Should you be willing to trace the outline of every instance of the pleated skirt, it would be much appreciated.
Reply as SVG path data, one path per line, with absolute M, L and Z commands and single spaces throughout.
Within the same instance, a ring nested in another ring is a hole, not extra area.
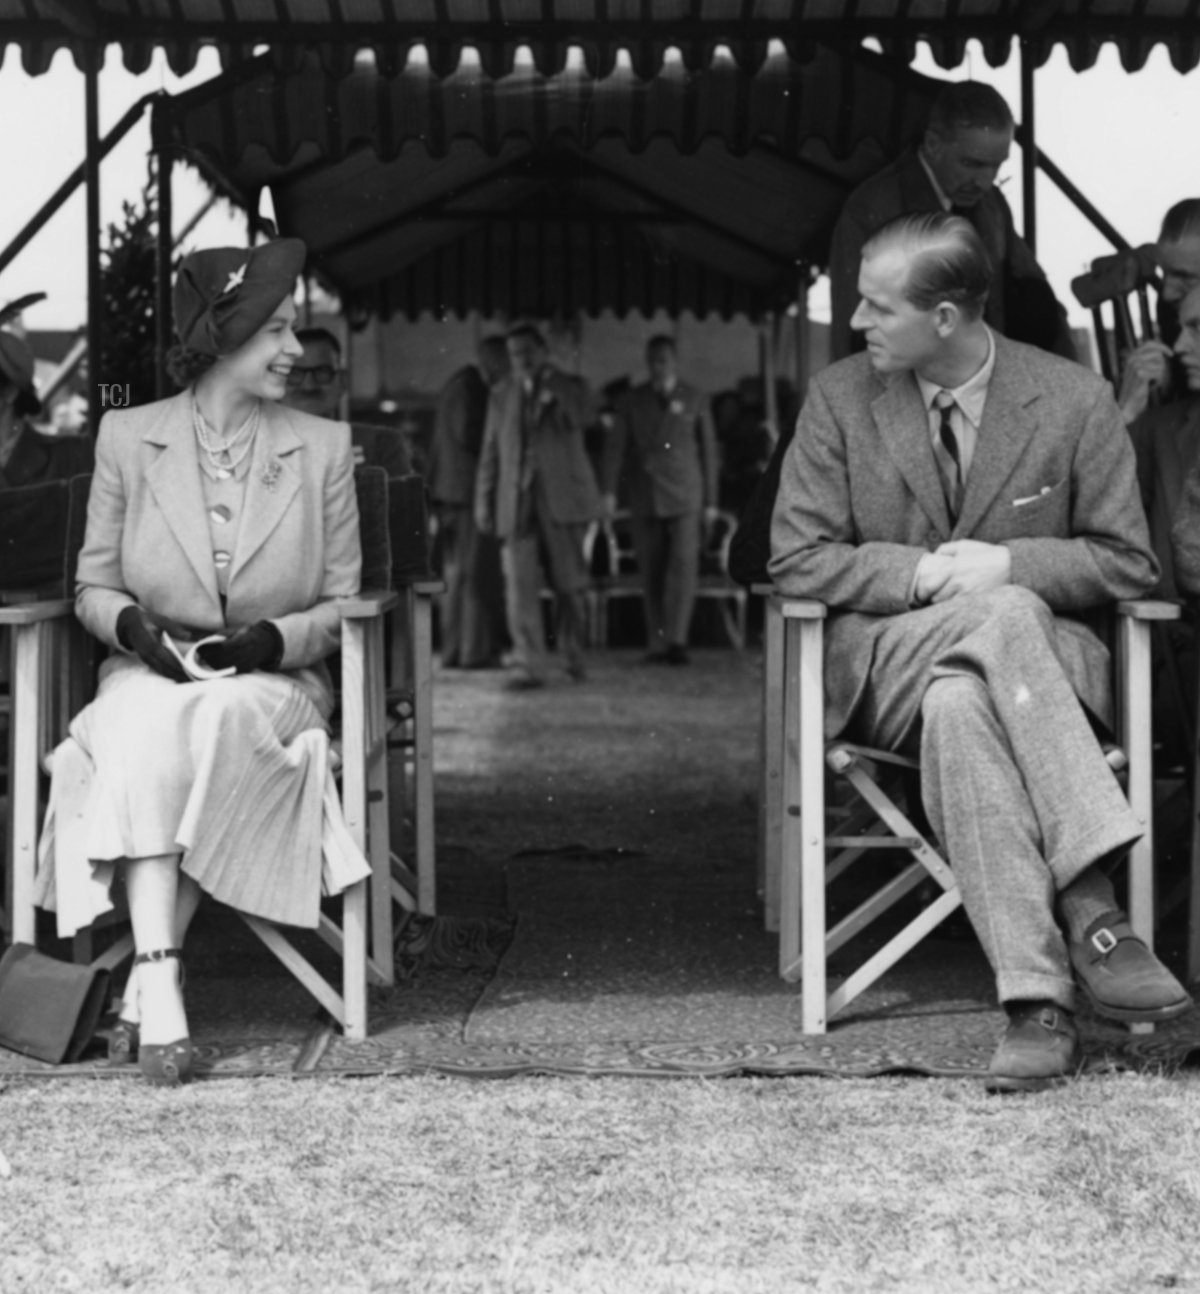
M 120 860 L 180 853 L 182 870 L 219 902 L 274 922 L 312 928 L 318 924 L 321 894 L 338 892 L 369 874 L 369 866 L 346 829 L 332 774 L 328 727 L 301 675 L 259 673 L 179 685 L 152 672 L 136 658 L 121 655 L 105 662 L 96 698 L 71 723 L 69 736 L 54 752 L 50 801 L 39 851 L 38 902 L 57 911 L 59 935 L 70 935 L 112 907 L 109 890 Z

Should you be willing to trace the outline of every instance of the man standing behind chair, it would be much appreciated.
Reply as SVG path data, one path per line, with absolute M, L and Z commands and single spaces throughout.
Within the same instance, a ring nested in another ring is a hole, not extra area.
M 705 395 L 679 379 L 675 342 L 668 336 L 656 335 L 645 346 L 649 380 L 624 394 L 615 404 L 613 425 L 605 442 L 601 472 L 606 514 L 615 512 L 619 481 L 624 474 L 638 566 L 641 576 L 650 661 L 679 665 L 688 664 L 687 644 L 696 595 L 702 530 L 715 520 L 718 471 L 715 437 Z
M 589 422 L 588 389 L 551 364 L 541 332 L 525 322 L 508 331 L 507 344 L 512 374 L 493 389 L 476 483 L 476 524 L 483 534 L 497 534 L 501 540 L 509 633 L 513 643 L 513 672 L 508 683 L 514 690 L 544 686 L 547 661 L 540 598 L 543 560 L 548 584 L 556 595 L 556 634 L 568 675 L 578 682 L 586 676 L 582 653 L 588 573 L 582 552 L 586 526 L 601 515 L 601 500 L 585 446 L 584 431 Z
M 1080 1051 L 1073 1015 L 1077 980 L 1101 1015 L 1138 1022 L 1171 1018 L 1191 1005 L 1187 993 L 1132 932 L 1103 869 L 1143 834 L 1105 759 L 1092 725 L 1111 722 L 1110 662 L 1106 648 L 1086 622 L 1090 613 L 1151 588 L 1157 573 L 1137 492 L 1132 448 L 1107 384 L 1084 368 L 997 336 L 983 321 L 991 270 L 982 243 L 968 221 L 940 212 L 900 217 L 864 246 L 854 327 L 865 335 L 868 352 L 828 367 L 813 382 L 783 467 L 773 524 L 771 574 L 783 592 L 830 603 L 826 676 L 828 732 L 892 749 L 919 751 L 925 808 L 958 880 L 967 913 L 993 967 L 1009 1026 L 989 1065 L 992 1090 L 1027 1090 L 1060 1081 L 1078 1067 Z
M 47 436 L 36 429 L 30 420 L 42 410 L 35 385 L 35 356 L 25 339 L 5 329 L 0 329 L 0 489 L 68 479 L 75 475 L 90 473 L 93 465 L 93 442 L 91 436 Z
M 342 418 L 341 404 L 346 388 L 346 375 L 341 363 L 341 346 L 336 336 L 324 327 L 298 329 L 295 335 L 305 350 L 302 356 L 289 373 L 287 394 L 283 403 L 302 412 L 336 421 Z M 402 477 L 411 474 L 411 462 L 407 447 L 401 434 L 389 428 L 351 422 L 351 435 L 355 464 L 382 467 L 390 477 Z
M 946 84 L 932 105 L 928 125 L 920 144 L 863 182 L 847 199 L 834 231 L 830 259 L 833 358 L 842 358 L 861 348 L 861 339 L 850 323 L 858 303 L 857 282 L 862 248 L 875 229 L 903 213 L 950 211 L 969 219 L 982 239 L 995 271 L 986 311 L 986 323 L 1004 335 L 1076 360 L 1077 355 L 1064 314 L 1030 248 L 1016 233 L 1011 210 L 996 184 L 999 170 L 1008 160 L 1014 137 L 1014 122 L 1008 104 L 991 86 L 971 81 Z
M 481 535 L 475 526 L 474 503 L 475 485 L 491 389 L 510 373 L 505 338 L 496 335 L 480 340 L 475 364 L 466 365 L 453 374 L 441 392 L 427 470 L 427 485 L 438 522 L 438 536 L 446 591 L 440 602 L 441 664 L 447 668 L 478 669 L 498 664 L 503 630 L 503 580 L 496 537 Z

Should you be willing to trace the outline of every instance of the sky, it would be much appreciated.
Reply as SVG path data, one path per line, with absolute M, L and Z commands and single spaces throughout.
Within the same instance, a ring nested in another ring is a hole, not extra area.
M 1142 71 L 1125 73 L 1113 49 L 1106 48 L 1095 68 L 1076 74 L 1060 49 L 1037 75 L 1037 133 L 1041 147 L 1132 244 L 1153 241 L 1163 212 L 1181 198 L 1200 195 L 1200 70 L 1183 77 L 1172 68 L 1163 47 L 1157 47 Z M 6 179 L 0 204 L 0 246 L 6 245 L 84 157 L 83 78 L 64 51 L 42 77 L 27 77 L 12 47 L 0 68 L 0 167 Z M 87 310 L 83 187 L 1 276 L 0 301 L 43 290 L 50 298 L 25 313 L 29 328 L 72 328 L 82 324 Z M 1111 247 L 1043 175 L 1038 184 L 1039 258 L 1075 324 L 1088 323 L 1070 293 L 1070 280 Z M 160 89 L 174 92 L 214 76 L 220 71 L 215 52 L 204 51 L 193 73 L 182 79 L 170 74 L 161 53 L 147 72 L 135 78 L 122 67 L 118 50 L 111 46 L 101 79 L 100 128 L 103 134 L 142 96 Z M 101 211 L 105 224 L 119 219 L 123 201 L 135 201 L 147 180 L 149 113 L 102 164 Z M 940 70 L 922 46 L 913 67 L 930 75 L 956 79 L 969 76 L 994 84 L 1019 116 L 1019 65 L 1015 55 L 1002 68 L 992 69 L 975 49 L 955 71 Z M 245 221 L 221 202 L 188 240 L 194 246 L 245 242 Z M 186 168 L 175 168 L 174 193 L 176 228 L 180 228 L 204 202 L 207 190 Z M 1019 150 L 1014 149 L 1003 188 L 1020 225 L 1022 206 Z M 813 317 L 825 315 L 827 295 L 819 290 L 813 295 Z

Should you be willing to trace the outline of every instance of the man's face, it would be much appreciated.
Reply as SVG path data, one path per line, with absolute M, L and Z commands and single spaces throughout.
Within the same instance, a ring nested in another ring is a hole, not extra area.
M 1200 286 L 1195 286 L 1184 296 L 1180 312 L 1181 331 L 1173 349 L 1179 358 L 1185 372 L 1188 389 L 1192 391 L 1200 391 Z
M 1012 130 L 996 130 L 978 127 L 958 127 L 946 136 L 930 129 L 926 132 L 924 142 L 925 156 L 942 190 L 954 205 L 969 207 L 975 206 L 995 184 L 999 170 L 1007 162 L 1013 141 Z
M 1170 243 L 1159 242 L 1157 246 L 1158 260 L 1164 277 L 1162 298 L 1169 303 L 1179 303 L 1194 288 L 1200 285 L 1200 235 L 1191 235 L 1178 242 Z
M 904 252 L 895 248 L 885 248 L 861 262 L 858 284 L 860 300 L 851 321 L 851 327 L 864 335 L 872 365 L 880 373 L 920 369 L 939 354 L 942 342 L 936 328 L 936 311 L 919 309 L 906 299 L 903 292 L 908 273 L 908 262 Z
M 545 349 L 534 337 L 524 334 L 519 334 L 508 339 L 507 346 L 512 372 L 518 379 L 535 378 L 544 363 L 546 355 Z
M 491 343 L 481 348 L 478 355 L 479 366 L 487 383 L 492 387 L 510 372 L 510 366 L 508 351 L 505 345 Z
M 657 388 L 664 388 L 672 383 L 676 376 L 677 365 L 674 351 L 669 346 L 656 346 L 647 352 L 647 365 L 651 381 Z
M 287 395 L 284 402 L 291 407 L 314 416 L 335 419 L 339 416 L 343 379 L 338 354 L 330 342 L 321 338 L 304 342 L 302 356 L 294 366 L 289 378 Z

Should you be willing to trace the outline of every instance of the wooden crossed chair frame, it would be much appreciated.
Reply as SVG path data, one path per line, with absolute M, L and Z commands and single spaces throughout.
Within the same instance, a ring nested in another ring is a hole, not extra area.
M 339 722 L 334 739 L 340 755 L 341 802 L 346 826 L 370 864 L 371 875 L 323 906 L 318 933 L 341 957 L 340 983 L 326 978 L 278 926 L 246 914 L 241 918 L 354 1041 L 367 1037 L 368 984 L 393 984 L 393 904 L 432 914 L 434 891 L 432 836 L 432 767 L 428 683 L 431 673 L 429 599 L 439 584 L 419 582 L 400 593 L 389 587 L 386 512 L 387 477 L 381 468 L 360 468 L 356 473 L 364 556 L 364 580 L 376 586 L 336 602 L 341 621 Z M 75 620 L 71 599 L 60 598 L 0 607 L 0 628 L 8 628 L 12 645 L 8 918 L 13 942 L 37 943 L 35 891 L 42 783 L 48 759 L 74 714 L 89 700 L 92 685 L 91 642 Z M 388 743 L 394 720 L 389 717 L 385 653 L 385 616 L 406 602 L 416 643 L 409 643 L 406 675 L 414 697 L 411 709 L 418 816 L 415 866 L 409 867 L 390 851 Z M 132 936 L 123 934 L 94 962 L 112 969 L 132 953 Z M 76 960 L 91 960 L 92 927 L 75 938 Z
M 824 1034 L 829 1020 L 858 997 L 962 905 L 954 875 L 918 811 L 905 807 L 905 795 L 916 774 L 916 762 L 894 753 L 824 738 L 824 603 L 780 596 L 768 585 L 753 590 L 766 596 L 762 706 L 759 880 L 767 929 L 779 931 L 779 975 L 801 985 L 801 1020 L 804 1034 Z M 1110 764 L 1123 772 L 1130 805 L 1148 829 L 1129 854 L 1128 903 L 1131 924 L 1138 935 L 1153 947 L 1155 901 L 1150 709 L 1152 624 L 1179 617 L 1179 607 L 1162 601 L 1131 601 L 1116 604 L 1115 676 L 1118 750 L 1110 754 Z M 830 927 L 828 915 L 830 887 L 858 862 L 879 849 L 907 851 L 911 860 Z M 914 890 L 923 901 L 919 911 L 830 989 L 828 961 Z M 840 778 L 849 789 L 849 797 L 835 805 L 826 798 L 831 779 Z

